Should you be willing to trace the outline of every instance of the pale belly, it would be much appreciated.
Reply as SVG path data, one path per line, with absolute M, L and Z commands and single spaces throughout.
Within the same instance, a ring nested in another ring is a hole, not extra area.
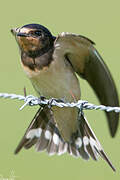
M 46 97 L 47 98 L 64 98 L 68 101 L 72 101 L 80 99 L 80 87 L 79 82 L 75 74 L 70 69 L 62 67 L 59 67 L 59 69 L 53 68 L 44 68 L 44 70 L 40 71 L 37 75 L 31 78 L 30 78 L 34 87 L 38 94 Z

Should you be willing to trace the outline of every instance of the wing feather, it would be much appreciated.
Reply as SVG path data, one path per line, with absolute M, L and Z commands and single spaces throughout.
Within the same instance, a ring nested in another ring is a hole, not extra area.
M 61 33 L 56 39 L 55 44 L 55 48 L 53 57 L 57 57 L 62 56 L 67 57 L 66 60 L 70 60 L 69 61 L 72 67 L 77 74 L 83 78 L 88 82 L 95 92 L 101 104 L 108 106 L 119 106 L 119 102 L 118 95 L 114 81 L 110 72 L 108 68 L 104 62 L 102 58 L 94 47 L 93 45 L 94 45 L 92 41 L 82 36 L 73 34 L 65 33 Z M 116 135 L 115 134 L 117 130 L 119 118 L 119 114 L 118 114 L 114 112 L 106 112 L 108 124 L 112 137 Z

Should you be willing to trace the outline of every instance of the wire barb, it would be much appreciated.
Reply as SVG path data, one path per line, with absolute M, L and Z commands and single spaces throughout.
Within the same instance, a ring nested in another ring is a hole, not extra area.
M 52 106 L 57 106 L 62 108 L 65 107 L 72 107 L 70 108 L 76 107 L 80 110 L 101 110 L 109 112 L 113 111 L 117 113 L 120 113 L 120 107 L 113 107 L 101 105 L 96 105 L 91 103 L 87 103 L 89 102 L 84 100 L 79 100 L 76 102 L 68 103 L 70 102 L 64 102 L 63 100 L 59 101 L 61 100 L 54 98 L 53 97 L 51 102 L 51 99 L 41 98 L 36 97 L 32 95 L 29 95 L 25 97 L 25 96 L 15 94 L 1 93 L 0 94 L 0 98 L 4 98 L 17 99 L 21 101 L 24 101 L 25 102 L 20 108 L 21 111 L 25 106 L 30 105 L 28 106 L 43 105 L 48 105 L 50 104 Z

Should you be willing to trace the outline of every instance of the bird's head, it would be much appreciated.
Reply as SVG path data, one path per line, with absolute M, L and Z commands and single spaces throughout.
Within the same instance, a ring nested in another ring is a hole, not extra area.
M 53 37 L 52 35 L 48 29 L 41 25 L 37 24 L 28 24 L 23 26 L 19 28 L 17 28 L 11 29 L 12 34 L 14 35 L 16 39 L 21 51 L 27 54 L 28 56 L 35 57 L 39 55 L 42 55 L 45 51 L 47 52 L 53 45 L 53 43 L 55 39 L 54 35 Z

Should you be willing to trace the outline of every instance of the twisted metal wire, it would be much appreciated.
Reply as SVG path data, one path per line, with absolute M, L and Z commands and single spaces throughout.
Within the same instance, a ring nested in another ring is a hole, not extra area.
M 25 96 L 15 94 L 1 93 L 0 92 L 0 97 L 3 98 L 17 99 L 21 101 L 24 101 L 25 102 L 20 109 L 21 110 L 27 105 L 33 106 L 36 105 L 47 105 L 45 104 L 49 105 L 50 104 L 52 106 L 57 106 L 62 108 L 63 107 L 76 107 L 82 110 L 101 110 L 109 112 L 113 111 L 117 113 L 119 113 L 120 111 L 120 107 L 113 107 L 101 105 L 97 105 L 90 103 L 87 101 L 83 100 L 79 100 L 76 102 L 68 103 L 70 102 L 64 102 L 54 98 L 50 99 L 43 98 L 39 98 L 32 95 L 29 95 L 25 97 Z

